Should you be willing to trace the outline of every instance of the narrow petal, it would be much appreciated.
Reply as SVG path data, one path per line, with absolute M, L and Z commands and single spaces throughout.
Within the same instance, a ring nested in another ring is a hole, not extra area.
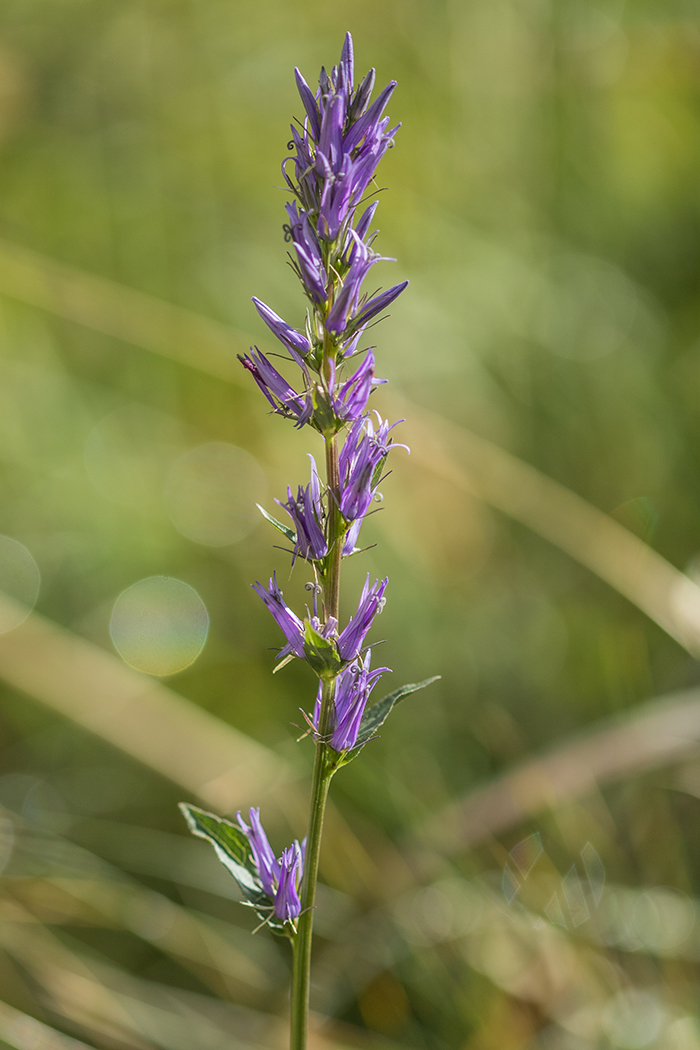
M 298 355 L 306 356 L 311 351 L 311 346 L 307 338 L 286 322 L 269 307 L 256 297 L 251 297 L 259 315 L 268 327 L 286 348 L 291 351 L 299 364 Z
M 300 71 L 296 67 L 294 72 L 298 90 L 305 110 L 309 119 L 309 124 L 314 140 L 318 142 L 320 131 L 318 108 L 316 101 L 312 92 Z
M 364 325 L 371 319 L 388 307 L 405 289 L 409 282 L 405 281 L 397 285 L 369 300 L 366 304 L 353 319 L 353 325 Z
M 288 646 L 279 653 L 278 657 L 287 651 L 293 652 L 297 657 L 304 658 L 304 647 L 303 642 L 304 628 L 303 623 L 295 613 L 286 605 L 276 580 L 276 574 L 273 575 L 266 590 L 257 580 L 253 588 L 265 604 L 278 625 L 287 639 Z

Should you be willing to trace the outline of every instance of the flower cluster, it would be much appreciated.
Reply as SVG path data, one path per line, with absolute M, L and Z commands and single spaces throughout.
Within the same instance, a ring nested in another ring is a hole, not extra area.
M 334 721 L 328 742 L 335 751 L 341 753 L 353 749 L 356 745 L 361 722 L 370 695 L 378 680 L 390 668 L 382 667 L 370 672 L 371 650 L 368 649 L 364 658 L 355 661 L 339 674 L 335 682 L 334 707 Z M 321 682 L 320 684 L 311 724 L 315 734 L 319 736 L 321 712 Z
M 375 499 L 392 442 L 390 423 L 366 411 L 372 390 L 383 381 L 376 377 L 373 349 L 359 347 L 365 330 L 403 290 L 407 281 L 368 297 L 362 291 L 363 282 L 380 257 L 373 249 L 376 200 L 359 212 L 381 157 L 392 144 L 396 129 L 383 114 L 395 87 L 393 81 L 371 102 L 375 76 L 372 69 L 355 88 L 352 40 L 348 33 L 338 66 L 321 73 L 315 94 L 297 69 L 295 75 L 305 114 L 303 124 L 292 125 L 291 156 L 283 164 L 284 179 L 295 198 L 286 204 L 285 236 L 294 249 L 291 260 L 309 302 L 303 331 L 295 328 L 259 299 L 253 299 L 257 312 L 300 372 L 300 382 L 293 386 L 256 347 L 242 359 L 275 412 L 293 421 L 297 427 L 314 426 L 334 448 L 338 431 L 346 430 L 337 458 L 337 477 L 322 486 L 313 456 L 309 484 L 287 489 L 287 500 L 276 500 L 292 521 L 292 529 L 269 518 L 292 544 L 292 565 L 299 558 L 311 564 L 315 575 L 313 611 L 301 618 L 286 604 L 274 574 L 267 587 L 257 582 L 254 587 L 286 637 L 277 659 L 304 658 L 333 693 L 329 744 L 337 751 L 353 749 L 367 700 L 382 671 L 372 671 L 363 646 L 374 619 L 383 607 L 387 580 L 366 581 L 355 615 L 340 630 L 336 608 L 318 607 L 319 580 L 328 585 L 334 562 L 356 552 L 361 526 Z M 361 361 L 350 375 L 342 375 L 349 359 Z M 314 734 L 320 734 L 318 714 L 313 723 Z
M 274 573 L 266 589 L 258 582 L 252 585 L 265 604 L 287 639 L 287 644 L 278 652 L 278 660 L 292 655 L 302 658 L 306 656 L 307 624 L 325 640 L 329 640 L 333 645 L 343 665 L 354 660 L 358 655 L 375 617 L 384 607 L 384 594 L 389 578 L 380 581 L 376 580 L 370 588 L 368 574 L 364 585 L 357 612 L 342 631 L 338 632 L 338 624 L 334 617 L 328 617 L 322 624 L 317 615 L 308 615 L 306 621 L 302 621 L 285 602 Z
M 273 914 L 282 923 L 292 922 L 299 916 L 301 909 L 299 890 L 303 873 L 305 839 L 301 844 L 296 840 L 282 854 L 280 858 L 276 858 L 260 821 L 260 808 L 251 808 L 249 812 L 250 826 L 246 824 L 239 811 L 237 815 L 239 826 L 246 836 L 250 845 L 253 861 L 264 892 L 273 902 Z
M 286 204 L 285 236 L 295 249 L 291 260 L 309 303 L 304 333 L 295 329 L 258 298 L 253 300 L 261 318 L 301 371 L 301 389 L 297 392 L 257 348 L 240 359 L 250 371 L 275 412 L 292 419 L 299 428 L 309 423 L 324 434 L 335 433 L 345 424 L 362 418 L 372 390 L 381 381 L 374 376 L 374 356 L 370 349 L 353 375 L 341 381 L 342 363 L 353 356 L 369 323 L 378 318 L 406 287 L 406 281 L 369 297 L 362 292 L 363 281 L 381 257 L 371 247 L 377 233 L 370 230 L 377 203 L 373 202 L 357 217 L 357 212 L 374 177 L 378 163 L 392 143 L 399 125 L 391 129 L 383 113 L 396 84 L 392 81 L 370 106 L 375 77 L 372 69 L 355 90 L 352 38 L 347 34 L 339 64 L 329 74 L 322 69 L 315 95 L 297 69 L 294 74 L 306 115 L 302 126 L 292 125 L 291 156 L 282 165 L 286 183 L 296 199 Z M 289 171 L 289 161 L 293 161 L 293 178 Z

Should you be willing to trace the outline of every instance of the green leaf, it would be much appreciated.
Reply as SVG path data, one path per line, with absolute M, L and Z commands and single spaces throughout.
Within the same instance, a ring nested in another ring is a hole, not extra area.
M 322 678 L 334 677 L 342 669 L 342 661 L 339 656 L 334 642 L 325 638 L 313 628 L 309 620 L 305 621 L 304 652 L 307 660 L 314 671 Z
M 358 734 L 356 748 L 352 750 L 356 752 L 368 742 L 369 742 L 386 720 L 394 706 L 406 696 L 424 688 L 441 678 L 441 676 L 437 675 L 418 683 L 407 684 L 397 689 L 366 710 L 361 722 Z
M 234 877 L 247 897 L 261 893 L 262 887 L 253 862 L 251 849 L 247 838 L 241 829 L 229 821 L 218 817 L 199 808 L 185 803 L 180 803 L 180 808 L 192 833 L 196 836 L 209 841 L 214 847 L 220 861 Z
M 256 503 L 256 506 L 266 520 L 270 523 L 280 532 L 286 537 L 288 541 L 294 545 L 296 544 L 296 533 L 292 530 L 278 521 L 272 516 L 260 505 Z
M 261 919 L 267 920 L 271 914 L 272 901 L 263 890 L 252 855 L 250 845 L 246 836 L 240 828 L 229 821 L 187 803 L 180 803 L 179 807 L 185 818 L 190 830 L 195 836 L 205 839 L 213 845 L 218 858 L 237 882 L 246 900 L 244 902 L 254 907 Z M 282 926 L 274 918 L 269 923 L 275 930 L 281 930 Z

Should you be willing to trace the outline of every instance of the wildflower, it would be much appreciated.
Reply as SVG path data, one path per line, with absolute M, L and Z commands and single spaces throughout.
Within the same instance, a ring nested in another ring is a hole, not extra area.
M 250 826 L 246 824 L 239 811 L 237 817 L 239 825 L 248 839 L 263 890 L 274 902 L 273 906 L 274 916 L 284 923 L 291 922 L 300 915 L 301 907 L 298 892 L 303 872 L 304 843 L 300 844 L 295 840 L 290 847 L 284 850 L 280 858 L 276 859 L 260 821 L 259 808 L 251 808 L 249 812 Z
M 284 850 L 280 859 L 280 874 L 279 885 L 274 898 L 274 913 L 277 918 L 284 923 L 291 922 L 298 917 L 301 911 L 301 904 L 298 891 L 301 883 L 303 872 L 303 862 L 302 851 L 299 844 L 296 840 L 291 846 Z
M 375 378 L 374 373 L 375 360 L 373 353 L 369 349 L 363 362 L 353 375 L 343 384 L 333 402 L 335 412 L 338 418 L 344 422 L 355 421 L 363 415 L 373 387 L 383 384 L 386 380 Z
M 360 299 L 361 286 L 371 267 L 383 258 L 369 249 L 366 243 L 362 241 L 355 230 L 350 230 L 350 237 L 353 243 L 352 262 L 325 321 L 325 326 L 328 331 L 337 334 L 356 330 L 363 327 L 400 295 L 409 282 L 405 281 L 366 301 Z
M 303 358 L 311 351 L 311 345 L 308 339 L 282 319 L 269 307 L 256 297 L 251 298 L 261 318 L 290 353 L 297 364 L 304 368 Z
M 327 285 L 328 279 L 317 238 L 306 213 L 298 210 L 297 201 L 285 205 L 290 222 L 286 228 L 296 250 L 298 263 L 298 272 L 304 286 L 313 301 L 319 304 L 327 300 Z
M 297 151 L 294 157 L 296 185 L 287 177 L 285 161 L 283 170 L 291 189 L 296 193 L 305 209 L 316 216 L 315 228 L 319 237 L 326 241 L 334 241 L 351 216 L 373 177 L 380 160 L 391 145 L 398 126 L 388 131 L 388 119 L 382 115 L 397 83 L 393 81 L 381 92 L 373 104 L 369 103 L 375 80 L 375 71 L 371 69 L 355 91 L 352 39 L 347 33 L 339 64 L 328 74 L 324 68 L 319 78 L 319 87 L 315 96 L 299 69 L 295 69 L 296 84 L 306 115 L 302 134 L 293 125 L 291 147 Z
M 371 627 L 375 616 L 382 611 L 384 604 L 383 596 L 388 584 L 388 577 L 380 583 L 377 579 L 371 588 L 369 584 L 369 572 L 363 588 L 356 615 L 350 618 L 348 624 L 338 636 L 337 645 L 340 656 L 343 661 L 349 662 L 355 659 L 360 651 L 365 638 Z
M 376 413 L 377 423 L 376 429 L 370 416 L 357 419 L 351 428 L 341 450 L 339 458 L 340 486 L 340 509 L 346 521 L 352 524 L 345 537 L 344 554 L 351 553 L 357 541 L 361 522 L 370 507 L 380 481 L 384 464 L 389 453 L 394 447 L 401 447 L 409 451 L 406 445 L 395 443 L 388 437 L 395 424 L 391 426 Z
M 378 201 L 374 201 L 365 211 L 357 222 L 353 231 L 349 232 L 348 239 L 346 245 L 346 256 L 347 264 L 351 265 L 357 251 L 357 237 L 368 246 L 369 248 L 376 235 L 376 232 L 367 238 L 368 230 L 378 206 Z M 353 232 L 356 236 L 352 236 Z
M 334 750 L 340 752 L 352 749 L 356 744 L 361 721 L 371 692 L 381 675 L 390 669 L 385 667 L 370 672 L 371 650 L 368 650 L 363 661 L 353 663 L 342 671 L 336 680 L 333 704 L 333 728 L 329 743 Z M 322 689 L 319 683 L 319 691 L 314 712 L 313 725 L 318 731 L 320 718 Z
M 313 413 L 313 403 L 310 394 L 299 395 L 295 391 L 272 365 L 266 356 L 256 349 L 246 356 L 237 355 L 243 366 L 250 371 L 265 396 L 276 412 L 286 417 L 296 419 L 296 427 L 300 428 L 309 421 Z
M 314 458 L 310 454 L 311 466 L 311 480 L 306 488 L 299 486 L 296 499 L 294 498 L 291 487 L 287 488 L 288 498 L 286 503 L 276 500 L 278 504 L 286 510 L 294 523 L 296 535 L 296 541 L 294 549 L 293 564 L 298 555 L 307 560 L 319 560 L 328 553 L 328 545 L 323 528 L 324 518 L 318 474 Z
M 305 623 L 286 605 L 276 580 L 276 574 L 272 575 L 266 590 L 258 581 L 252 587 L 263 601 L 287 639 L 287 645 L 280 650 L 276 659 L 281 659 L 291 655 L 304 659 Z M 308 615 L 307 621 L 316 633 L 325 640 L 334 638 L 337 634 L 337 620 L 333 617 L 328 617 L 325 623 L 321 622 L 318 615 Z
M 282 593 L 277 584 L 276 574 L 272 574 L 267 591 L 259 582 L 253 583 L 253 588 L 265 604 L 285 636 L 288 644 L 278 653 L 278 659 L 292 654 L 300 658 L 304 658 L 304 625 L 302 621 L 284 602 Z
M 260 822 L 260 809 L 251 807 L 249 811 L 250 827 L 243 821 L 239 810 L 237 817 L 239 825 L 248 838 L 254 862 L 257 868 L 263 890 L 269 896 L 274 898 L 280 875 L 280 865 L 275 857 L 266 834 Z

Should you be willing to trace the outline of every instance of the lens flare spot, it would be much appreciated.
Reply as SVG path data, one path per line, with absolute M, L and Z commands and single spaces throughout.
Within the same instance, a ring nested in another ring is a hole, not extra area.
M 124 661 L 135 669 L 156 676 L 172 675 L 190 666 L 202 651 L 208 634 L 209 618 L 207 610 L 198 593 L 188 583 L 169 577 L 155 576 L 141 580 L 123 591 L 115 603 L 110 623 L 110 634 L 116 649 Z
M 11 537 L 0 535 L 0 634 L 6 633 L 24 622 L 30 614 L 36 602 L 40 586 L 40 572 L 34 559 L 25 546 Z
M 166 480 L 164 494 L 166 509 L 177 530 L 185 537 L 205 546 L 222 547 L 236 543 L 249 534 L 261 519 L 254 504 L 264 502 L 267 492 L 267 483 L 262 470 L 256 459 L 244 450 L 225 442 L 210 442 L 189 450 L 175 461 Z

